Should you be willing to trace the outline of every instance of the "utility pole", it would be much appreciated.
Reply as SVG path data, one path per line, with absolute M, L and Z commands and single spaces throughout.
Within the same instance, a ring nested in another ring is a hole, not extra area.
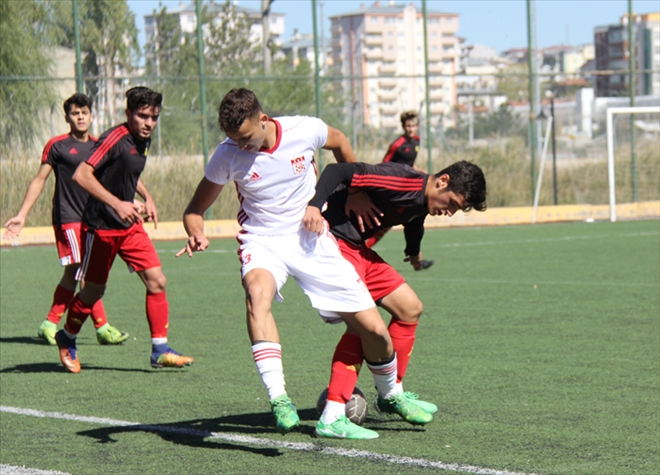
M 528 82 L 529 104 L 529 124 L 531 173 L 531 183 L 532 199 L 534 199 L 535 193 L 535 168 L 537 139 L 535 119 L 536 119 L 534 106 L 535 102 L 535 88 L 534 59 L 534 54 L 532 37 L 533 37 L 531 16 L 531 0 L 526 0 L 527 8 L 528 57 Z
M 80 36 L 79 25 L 79 21 L 78 0 L 73 0 L 73 15 L 74 37 L 75 44 L 76 66 L 76 72 L 77 92 L 84 93 L 84 87 L 82 71 L 81 56 Z
M 271 69 L 271 57 L 269 44 L 270 38 L 270 22 L 269 20 L 270 6 L 273 0 L 261 0 L 262 20 L 262 49 L 263 59 L 264 75 L 270 75 Z
M 634 49 L 635 38 L 634 35 L 634 16 L 632 8 L 632 0 L 628 0 L 628 45 L 629 67 L 629 87 L 630 107 L 634 107 L 635 101 L 635 72 Z M 631 113 L 630 118 L 631 142 L 631 169 L 632 191 L 632 201 L 637 203 L 637 182 L 636 159 L 635 144 L 636 146 L 636 134 L 633 116 Z
M 198 61 L 200 90 L 201 112 L 202 142 L 203 146 L 204 168 L 208 163 L 208 147 L 207 128 L 206 105 L 205 77 L 204 72 L 204 59 L 203 54 L 204 50 L 202 28 L 202 21 L 201 0 L 195 0 L 196 8 L 197 26 L 196 24 L 197 41 Z M 209 207 L 205 215 L 207 220 L 211 218 L 211 212 Z
M 427 155 L 428 168 L 427 172 L 431 174 L 433 169 L 432 164 L 432 143 L 430 129 L 431 116 L 430 111 L 429 82 L 428 46 L 427 35 L 427 17 L 426 0 L 422 0 L 423 18 L 424 48 L 425 74 L 425 87 L 426 119 L 426 129 Z

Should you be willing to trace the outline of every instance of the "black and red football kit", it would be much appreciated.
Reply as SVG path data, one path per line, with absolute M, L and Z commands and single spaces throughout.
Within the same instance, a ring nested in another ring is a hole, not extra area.
M 332 234 L 356 246 L 364 245 L 366 240 L 382 229 L 398 225 L 404 225 L 406 244 L 405 254 L 409 256 L 418 255 L 424 232 L 424 221 L 428 211 L 425 201 L 424 192 L 429 175 L 410 168 L 391 163 L 372 164 L 360 163 L 329 164 L 323 171 L 316 188 L 316 194 L 309 204 L 320 209 L 327 200 L 328 207 L 323 215 L 330 225 Z M 364 233 L 360 232 L 355 216 L 347 217 L 344 211 L 348 193 L 348 187 L 361 188 L 366 192 L 376 206 L 384 215 L 379 218 L 381 225 L 373 228 L 366 228 Z M 335 191 L 340 184 L 346 187 Z
M 83 214 L 83 259 L 81 276 L 87 281 L 99 284 L 106 284 L 111 267 L 117 254 L 125 261 L 131 270 L 140 271 L 161 266 L 160 260 L 141 222 L 130 223 L 122 221 L 113 208 L 90 195 Z M 139 140 L 132 136 L 126 123 L 112 128 L 102 134 L 86 162 L 95 168 L 94 175 L 104 188 L 122 201 L 134 202 L 138 181 L 145 166 L 150 140 Z
M 94 167 L 94 174 L 96 178 L 104 188 L 122 201 L 133 202 L 135 195 L 138 181 L 146 163 L 150 139 L 138 140 L 130 133 L 126 123 L 107 130 L 101 135 L 87 160 L 88 164 Z M 82 221 L 91 229 L 100 230 L 118 230 L 130 228 L 132 223 L 124 222 L 111 207 L 91 195 L 84 210 Z
M 45 163 L 51 166 L 56 177 L 55 189 L 52 202 L 52 224 L 56 226 L 71 223 L 79 223 L 81 219 L 88 196 L 87 192 L 73 182 L 72 177 L 79 164 L 87 159 L 97 140 L 89 135 L 89 140 L 85 142 L 78 141 L 70 133 L 55 137 L 49 140 L 42 153 L 41 164 Z
M 408 139 L 404 134 L 391 144 L 383 160 L 384 163 L 399 163 L 407 165 L 411 167 L 413 166 L 416 159 L 419 148 L 420 140 L 419 136 L 415 135 L 412 139 Z

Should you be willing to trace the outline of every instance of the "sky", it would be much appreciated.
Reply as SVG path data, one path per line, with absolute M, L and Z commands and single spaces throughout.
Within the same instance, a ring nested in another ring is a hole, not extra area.
M 513 48 L 527 47 L 526 0 L 427 0 L 427 11 L 438 11 L 459 14 L 459 27 L 458 36 L 465 38 L 468 44 L 483 44 L 500 52 Z M 593 42 L 593 29 L 597 26 L 619 23 L 620 16 L 628 12 L 628 0 L 536 0 L 537 34 L 538 47 L 543 48 L 556 45 L 577 45 Z M 295 29 L 302 33 L 313 33 L 311 0 L 274 0 L 270 11 L 285 14 L 285 32 L 283 40 L 287 41 Z M 360 8 L 360 4 L 371 5 L 375 1 L 345 0 L 317 0 L 317 16 L 325 31 L 325 37 L 329 39 L 330 17 Z M 128 0 L 128 5 L 136 15 L 136 22 L 140 32 L 140 43 L 144 45 L 144 14 L 150 14 L 160 3 L 169 8 L 177 7 L 179 1 L 161 0 Z M 660 10 L 658 0 L 632 0 L 634 13 L 647 13 Z M 261 0 L 239 0 L 238 5 L 257 10 L 261 10 Z M 396 4 L 414 3 L 421 12 L 421 1 L 397 0 Z M 387 0 L 381 0 L 381 4 L 387 4 Z M 220 4 L 224 0 L 215 0 Z

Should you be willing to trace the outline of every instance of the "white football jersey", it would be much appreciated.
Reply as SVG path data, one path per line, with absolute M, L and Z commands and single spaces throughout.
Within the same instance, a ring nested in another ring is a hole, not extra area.
M 326 143 L 328 132 L 327 126 L 321 119 L 305 116 L 271 118 L 277 128 L 277 142 L 271 150 L 251 151 L 239 150 L 236 142 L 228 138 L 218 146 L 207 166 L 205 174 L 206 179 L 216 184 L 224 185 L 233 179 L 236 185 L 240 206 L 237 218 L 239 223 L 246 232 L 265 235 L 278 235 L 296 233 L 300 226 L 308 203 L 314 195 L 316 183 L 316 167 L 314 161 L 314 152 Z

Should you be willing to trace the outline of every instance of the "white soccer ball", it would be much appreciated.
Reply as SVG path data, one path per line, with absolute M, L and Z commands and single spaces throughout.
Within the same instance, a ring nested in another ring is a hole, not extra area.
M 361 426 L 366 420 L 368 412 L 368 405 L 364 393 L 356 386 L 350 399 L 347 403 L 345 413 L 347 418 L 352 422 Z M 317 401 L 317 410 L 320 415 L 323 411 L 327 400 L 327 387 L 320 395 Z

